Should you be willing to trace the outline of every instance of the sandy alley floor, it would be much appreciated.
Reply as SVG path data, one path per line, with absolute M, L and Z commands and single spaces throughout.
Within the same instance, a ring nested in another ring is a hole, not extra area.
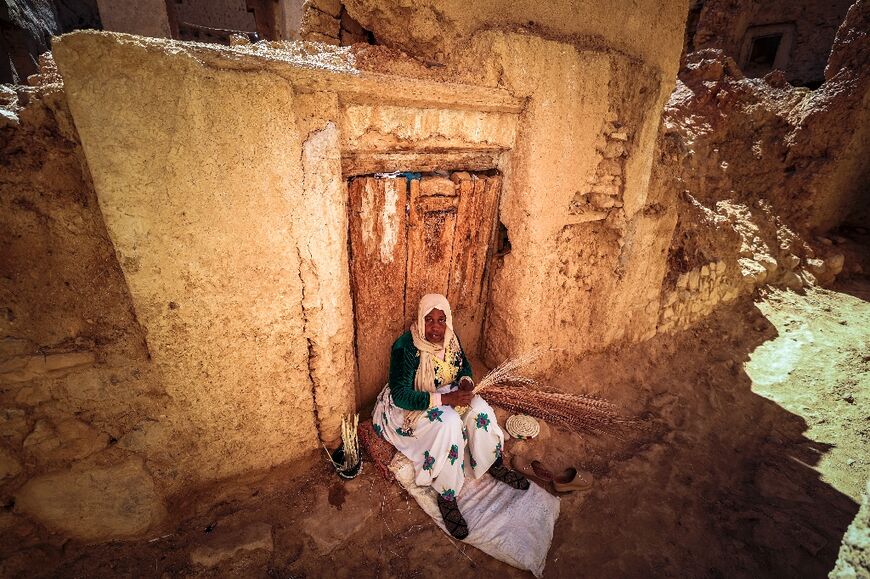
M 656 428 L 625 442 L 585 437 L 546 428 L 535 441 L 508 444 L 508 453 L 537 456 L 556 469 L 573 464 L 593 470 L 599 479 L 591 492 L 564 496 L 545 577 L 825 577 L 834 564 L 842 535 L 856 513 L 861 490 L 870 473 L 870 304 L 866 279 L 832 290 L 811 290 L 804 295 L 776 292 L 737 304 L 678 337 L 659 337 L 637 347 L 610 350 L 584 359 L 568 372 L 549 378 L 552 384 L 569 390 L 601 394 L 621 404 L 629 413 L 649 415 Z M 49 539 L 2 562 L 0 576 L 54 576 L 437 577 L 530 577 L 446 537 L 395 484 L 387 483 L 369 463 L 357 480 L 340 483 L 323 461 L 301 474 L 281 470 L 215 486 L 207 492 L 208 509 L 195 496 L 181 499 L 175 510 L 197 514 L 149 541 L 88 547 Z

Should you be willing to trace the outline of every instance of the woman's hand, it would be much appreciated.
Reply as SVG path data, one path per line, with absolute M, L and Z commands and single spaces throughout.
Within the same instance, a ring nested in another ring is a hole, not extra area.
M 470 391 L 464 390 L 459 390 L 441 395 L 442 403 L 453 407 L 462 406 L 468 406 L 475 395 Z
M 473 379 L 468 376 L 463 376 L 459 381 L 459 390 L 466 391 L 472 391 L 474 388 L 474 383 Z

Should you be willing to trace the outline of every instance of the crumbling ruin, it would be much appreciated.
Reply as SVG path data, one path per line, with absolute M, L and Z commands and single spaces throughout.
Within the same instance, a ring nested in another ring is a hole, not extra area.
M 0 495 L 5 505 L 0 533 L 52 533 L 84 544 L 159 536 L 179 522 L 190 494 L 226 480 L 289 465 L 308 467 L 323 444 L 334 445 L 342 414 L 369 409 L 386 376 L 386 352 L 422 291 L 438 291 L 450 296 L 467 350 L 488 367 L 520 352 L 546 348 L 535 372 L 545 376 L 572 376 L 581 360 L 658 338 L 668 341 L 763 287 L 809 288 L 831 283 L 842 272 L 861 273 L 825 235 L 841 223 L 861 223 L 867 217 L 868 7 L 857 1 L 839 29 L 818 90 L 790 85 L 817 81 L 818 51 L 795 52 L 791 69 L 748 79 L 736 62 L 755 25 L 737 2 L 688 3 L 406 2 L 349 0 L 299 3 L 251 3 L 231 21 L 193 20 L 199 2 L 189 2 L 144 23 L 130 2 L 99 8 L 104 25 L 153 37 L 83 30 L 55 38 L 31 84 L 0 91 L 3 229 L 0 333 Z M 713 39 L 710 30 L 741 13 L 741 31 Z M 684 51 L 687 16 L 695 31 Z M 630 386 L 608 396 L 630 399 Z M 788 28 L 796 44 L 803 28 Z

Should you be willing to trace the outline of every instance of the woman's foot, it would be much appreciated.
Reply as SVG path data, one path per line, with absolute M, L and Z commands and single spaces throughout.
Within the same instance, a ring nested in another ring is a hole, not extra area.
M 510 469 L 504 465 L 502 459 L 498 458 L 488 470 L 489 474 L 499 481 L 519 490 L 526 490 L 530 487 L 530 483 L 528 479 L 520 473 Z
M 439 495 L 437 501 L 439 509 L 448 532 L 454 537 L 460 540 L 464 540 L 469 534 L 468 526 L 458 507 L 456 499 L 447 499 Z

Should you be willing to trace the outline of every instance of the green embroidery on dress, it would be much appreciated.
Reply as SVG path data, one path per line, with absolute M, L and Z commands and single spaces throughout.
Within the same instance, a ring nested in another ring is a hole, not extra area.
M 448 454 L 448 458 L 450 461 L 451 465 L 454 465 L 459 456 L 458 451 L 459 451 L 458 446 L 454 444 L 451 447 Z
M 435 462 L 435 458 L 431 456 L 428 450 L 424 452 L 423 470 L 430 471 L 433 469 Z
M 426 415 L 430 422 L 438 421 L 444 423 L 441 419 L 443 412 L 440 408 L 434 407 L 427 411 Z
M 486 413 L 479 413 L 476 418 L 476 428 L 483 429 L 488 432 L 488 427 L 490 423 L 490 419 Z

